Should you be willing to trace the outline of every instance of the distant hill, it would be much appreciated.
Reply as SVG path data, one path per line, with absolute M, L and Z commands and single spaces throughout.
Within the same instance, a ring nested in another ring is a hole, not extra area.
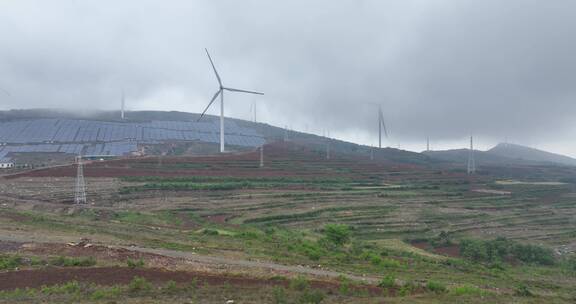
M 488 151 L 487 152 L 493 155 L 502 156 L 508 158 L 515 159 L 513 160 L 529 161 L 547 163 L 563 164 L 564 165 L 576 166 L 576 159 L 566 156 L 558 154 L 548 152 L 524 146 L 514 144 L 502 143 L 496 146 Z
M 561 155 L 514 144 L 504 144 L 502 143 L 487 151 L 481 151 L 475 150 L 474 154 L 476 163 L 480 165 L 551 165 L 549 164 L 561 165 L 576 166 L 576 159 Z M 454 149 L 456 150 L 432 151 L 425 151 L 423 154 L 440 161 L 465 164 L 467 163 L 469 153 L 469 149 Z
M 468 160 L 469 154 L 469 149 L 452 149 L 454 150 L 432 151 L 426 151 L 422 153 L 434 159 L 439 160 L 446 162 L 450 162 L 457 163 L 466 164 Z M 474 153 L 475 160 L 477 164 L 494 164 L 509 163 L 513 161 L 509 158 L 494 154 L 484 151 L 475 150 Z

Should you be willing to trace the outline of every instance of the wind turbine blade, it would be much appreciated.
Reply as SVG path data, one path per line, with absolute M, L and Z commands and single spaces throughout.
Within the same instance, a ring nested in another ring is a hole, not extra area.
M 220 86 L 221 88 L 222 86 L 222 82 L 220 77 L 216 69 L 212 59 L 207 49 L 205 49 L 206 53 L 208 57 L 212 67 L 214 71 Z
M 388 137 L 388 133 L 387 128 L 385 124 L 383 114 L 380 108 L 379 110 L 379 114 L 380 122 L 383 128 L 385 136 L 386 136 L 387 139 Z
M 222 89 L 221 89 L 217 91 L 213 97 L 210 102 L 204 110 L 201 115 L 198 119 L 197 121 L 200 121 L 205 114 L 206 112 L 216 99 L 219 95 L 220 94 L 222 93 Z
M 1 91 L 7 95 L 7 96 L 11 96 L 11 94 L 6 90 L 2 88 L 0 88 L 0 92 Z
M 264 93 L 252 91 L 243 90 L 230 88 L 223 87 L 224 90 L 232 91 L 233 92 L 237 92 L 253 94 L 260 95 L 264 95 Z

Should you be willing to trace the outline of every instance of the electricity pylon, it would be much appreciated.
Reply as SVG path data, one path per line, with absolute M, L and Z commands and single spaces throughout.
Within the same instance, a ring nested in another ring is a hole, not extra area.
M 470 146 L 468 158 L 467 173 L 470 175 L 475 174 L 476 170 L 476 165 L 474 157 L 473 137 L 471 135 L 470 140 Z
M 86 190 L 83 169 L 82 156 L 78 156 L 77 158 L 76 156 L 77 170 L 76 184 L 75 193 L 75 198 L 74 200 L 75 204 L 79 205 L 83 205 L 87 203 L 86 196 Z

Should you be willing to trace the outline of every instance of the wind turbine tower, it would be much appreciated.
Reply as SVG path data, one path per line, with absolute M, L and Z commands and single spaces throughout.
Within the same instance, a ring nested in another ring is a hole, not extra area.
M 121 120 L 124 120 L 125 118 L 125 95 L 124 90 L 122 90 L 121 97 Z
M 257 123 L 257 105 L 256 101 L 253 101 L 251 105 L 251 109 L 250 109 L 253 115 L 253 122 L 256 123 Z
M 471 135 L 470 140 L 470 146 L 468 159 L 467 172 L 470 175 L 475 174 L 476 170 L 476 165 L 475 161 L 474 154 L 473 137 Z
M 75 192 L 75 197 L 74 201 L 76 205 L 84 205 L 87 203 L 86 196 L 85 182 L 84 178 L 83 167 L 82 156 L 80 155 L 76 157 L 77 169 L 77 174 Z
M 378 125 L 379 137 L 378 146 L 381 150 L 382 146 L 382 132 L 384 131 L 385 136 L 388 138 L 388 133 L 384 120 L 384 118 L 382 110 L 382 106 L 380 104 L 372 103 L 368 103 L 372 105 L 378 106 Z
M 227 87 L 224 86 L 220 77 L 216 69 L 213 61 L 207 49 L 205 49 L 207 55 L 216 77 L 219 85 L 219 89 L 214 95 L 210 102 L 202 113 L 198 121 L 203 117 L 206 112 L 219 95 L 220 97 L 220 152 L 223 153 L 225 152 L 225 142 L 224 119 L 224 91 L 236 92 L 253 94 L 260 95 L 264 95 L 264 93 L 259 92 L 236 89 Z

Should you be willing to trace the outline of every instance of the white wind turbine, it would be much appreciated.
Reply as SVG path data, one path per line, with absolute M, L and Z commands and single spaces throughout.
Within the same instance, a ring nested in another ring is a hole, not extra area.
M 372 103 L 368 103 L 372 105 L 378 106 L 378 119 L 379 139 L 379 148 L 382 148 L 382 132 L 383 130 L 385 135 L 388 139 L 388 133 L 384 120 L 384 118 L 381 105 L 380 104 Z
M 207 55 L 211 65 L 213 69 L 219 85 L 219 90 L 215 94 L 205 109 L 202 113 L 198 121 L 203 117 L 206 112 L 220 94 L 220 107 L 221 105 L 220 114 L 220 151 L 221 153 L 225 152 L 224 123 L 224 91 L 227 90 L 227 91 L 245 93 L 260 95 L 264 95 L 264 93 L 257 92 L 237 89 L 226 87 L 224 87 L 221 79 L 217 71 L 210 55 L 207 49 L 205 49 Z

